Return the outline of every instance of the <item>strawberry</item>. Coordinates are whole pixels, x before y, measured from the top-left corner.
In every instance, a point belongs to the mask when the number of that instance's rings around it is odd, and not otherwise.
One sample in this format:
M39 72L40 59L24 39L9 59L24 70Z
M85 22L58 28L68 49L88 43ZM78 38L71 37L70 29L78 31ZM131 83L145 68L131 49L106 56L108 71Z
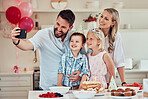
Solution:
M92 18L90 17L88 17L88 22L91 22L92 20Z
M125 85L128 87L134 87L134 85Z
M92 19L96 22L97 22L97 18L95 17Z

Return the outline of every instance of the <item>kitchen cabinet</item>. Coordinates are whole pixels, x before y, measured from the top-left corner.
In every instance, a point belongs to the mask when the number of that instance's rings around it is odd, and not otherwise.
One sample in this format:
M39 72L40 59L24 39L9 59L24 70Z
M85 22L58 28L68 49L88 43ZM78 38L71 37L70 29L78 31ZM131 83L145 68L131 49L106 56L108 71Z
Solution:
M125 70L125 77L127 84L134 84L132 83L136 82L140 84L143 84L143 80L144 78L148 78L148 70L144 70L135 69L131 70ZM121 83L119 74L117 72L115 80L117 85L117 86L121 86Z
M26 99L28 98L28 94L29 90L33 90L33 72L23 72L25 73L21 72L23 73L0 73L0 98L3 99Z

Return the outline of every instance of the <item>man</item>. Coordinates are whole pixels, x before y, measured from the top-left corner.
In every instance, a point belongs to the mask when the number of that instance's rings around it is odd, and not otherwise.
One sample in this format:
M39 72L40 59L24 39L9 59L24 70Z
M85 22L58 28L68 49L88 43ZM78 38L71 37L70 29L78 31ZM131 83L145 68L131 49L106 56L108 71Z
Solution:
M55 86L57 84L58 68L60 64L61 57L68 47L69 43L69 38L73 31L71 31L73 27L73 24L75 20L75 16L73 12L70 10L62 10L58 15L54 26L46 29L39 30L33 37L28 40L25 40L16 38L14 37L20 34L19 32L21 31L15 31L20 28L17 27L12 30L11 37L14 44L20 49L25 51L29 50L33 50L34 51L37 49L39 49L40 59L40 87L43 89L47 89L51 86ZM72 76L68 79L71 81L76 82L79 80L80 80L79 73L77 72L72 73L77 75L69 75Z

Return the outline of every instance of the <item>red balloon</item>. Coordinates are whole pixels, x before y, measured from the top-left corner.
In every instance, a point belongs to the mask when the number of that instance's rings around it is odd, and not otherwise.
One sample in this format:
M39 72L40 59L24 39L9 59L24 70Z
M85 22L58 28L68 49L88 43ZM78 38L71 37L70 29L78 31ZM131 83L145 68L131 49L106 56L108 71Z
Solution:
M17 2L21 2L23 0L17 0Z
M31 31L33 29L34 25L34 23L32 19L28 17L23 17L19 22L19 27L22 29L26 29L27 31L27 33Z
M20 20L21 16L21 12L20 11L17 7L13 6L12 6L8 8L6 12L6 17L9 22L13 24L17 24Z

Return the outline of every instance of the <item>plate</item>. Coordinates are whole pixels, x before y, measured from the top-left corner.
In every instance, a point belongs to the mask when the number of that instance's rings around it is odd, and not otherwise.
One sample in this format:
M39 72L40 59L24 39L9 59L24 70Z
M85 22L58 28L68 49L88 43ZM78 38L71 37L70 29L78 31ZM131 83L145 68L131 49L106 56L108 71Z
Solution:
M131 99L135 97L136 96L110 96L114 99Z
M144 90L138 90L138 92L142 92Z
M107 93L96 93L95 96L103 96Z

